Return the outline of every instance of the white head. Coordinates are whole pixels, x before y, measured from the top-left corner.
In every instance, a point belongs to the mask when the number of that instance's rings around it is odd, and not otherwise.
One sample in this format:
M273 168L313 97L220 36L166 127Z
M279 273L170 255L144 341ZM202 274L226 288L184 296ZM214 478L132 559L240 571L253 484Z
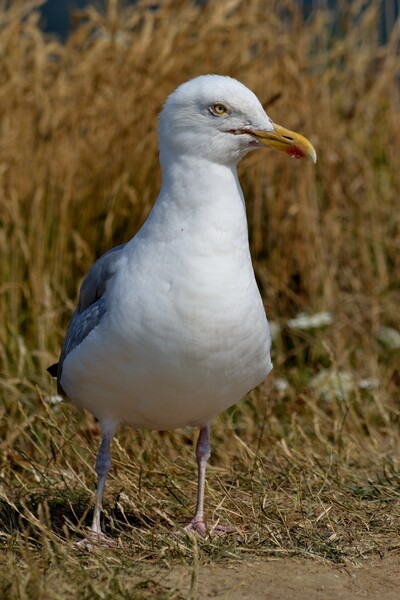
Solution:
M159 138L160 154L162 162L173 156L186 155L195 155L215 163L234 165L251 150L267 145L283 150L295 157L308 157L315 162L316 156L314 148L306 138L274 124L265 112L260 102L253 92L236 80L226 76L210 75L203 75L182 84L169 96L160 115L159 126Z

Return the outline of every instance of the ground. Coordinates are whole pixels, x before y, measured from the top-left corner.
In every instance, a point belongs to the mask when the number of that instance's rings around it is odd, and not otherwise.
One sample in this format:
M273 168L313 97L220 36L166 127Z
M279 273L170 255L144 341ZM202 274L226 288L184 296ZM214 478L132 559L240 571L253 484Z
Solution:
M282 600L293 598L300 600L349 600L358 599L375 600L381 596L386 600L396 600L399 596L400 572L400 553L360 560L359 562L334 564L319 560L312 560L299 557L287 558L272 558L256 557L238 561L230 561L223 564L201 564L195 561L192 566L175 564L168 567L151 564L135 564L135 557L131 556L132 570L128 567L119 585L104 585L102 590L94 584L91 591L83 594L81 598L131 598L135 600L148 600L153 597L159 600L201 600L205 599L228 600ZM109 570L115 566L112 553L104 561L104 569ZM96 579L89 565L86 576Z
M347 600L358 598L374 600L382 595L385 600L396 600L399 596L400 574L400 554L358 562L351 565L335 565L299 558L247 560L226 565L200 566L198 570L198 598L208 598L236 600L285 600L292 597L298 600L328 599L333 600ZM191 575L184 567L174 567L167 576L160 574L160 578L172 591L176 590L178 597L186 598L190 587Z

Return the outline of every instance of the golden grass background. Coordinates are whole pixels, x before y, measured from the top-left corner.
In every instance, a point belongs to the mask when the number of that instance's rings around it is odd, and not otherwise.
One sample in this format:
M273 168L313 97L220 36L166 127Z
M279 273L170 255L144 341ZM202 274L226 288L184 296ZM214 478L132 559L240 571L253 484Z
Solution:
M77 18L75 28L64 45L43 35L38 25L37 0L12 2L0 11L0 369L1 397L0 524L6 555L2 597L94 597L108 586L116 585L112 598L122 597L140 575L134 566L151 561L158 563L226 560L250 555L299 554L343 560L399 549L399 353L378 343L381 326L399 327L400 281L400 166L399 22L385 45L379 44L378 3L342 3L338 28L330 11L317 7L306 24L295 1L224 0L197 6L186 0L139 3L125 10L110 0L104 13L91 7ZM318 151L316 167L269 151L251 154L239 167L247 204L250 238L255 270L269 317L282 327L274 347L275 370L267 383L218 420L214 430L214 452L208 477L207 508L210 518L234 521L243 531L235 539L205 541L197 551L191 540L171 538L172 522L183 522L194 506L195 490L192 432L157 433L122 430L113 449L115 460L106 495L108 530L123 540L125 550L115 551L108 570L101 569L104 556L80 557L66 548L75 526L86 521L95 481L93 466L99 438L94 420L69 406L52 406L45 398L55 391L45 369L56 358L81 280L93 260L108 248L131 238L148 214L161 184L157 153L157 117L165 98L179 83L206 72L235 76L257 94L274 121L309 136ZM350 372L356 380L374 377L380 384L373 390L354 389L349 398L322 400L309 383L317 372L325 368ZM301 311L312 312L331 311L333 325L308 333L293 332L286 322ZM280 392L272 383L275 378L286 378L290 387ZM172 597L158 581L156 597ZM94 584L84 573L88 567L98 574ZM154 597L155 591L141 590L136 597Z

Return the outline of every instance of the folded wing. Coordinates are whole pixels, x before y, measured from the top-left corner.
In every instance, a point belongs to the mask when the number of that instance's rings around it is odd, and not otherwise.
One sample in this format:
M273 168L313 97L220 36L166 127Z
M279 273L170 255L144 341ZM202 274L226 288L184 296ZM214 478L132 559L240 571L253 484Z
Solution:
M100 322L106 311L106 295L107 289L111 281L118 269L122 258L122 253L125 243L113 248L99 258L90 268L81 286L79 295L78 304L71 318L61 352L59 362L52 365L48 368L48 372L53 376L57 377L58 394L66 395L60 383L64 360L73 349L79 345Z

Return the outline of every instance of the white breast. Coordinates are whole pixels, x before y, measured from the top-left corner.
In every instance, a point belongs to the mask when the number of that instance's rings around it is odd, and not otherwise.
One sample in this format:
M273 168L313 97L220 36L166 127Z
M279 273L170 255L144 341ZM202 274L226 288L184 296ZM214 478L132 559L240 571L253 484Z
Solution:
M127 246L125 266L115 276L107 300L107 311L102 323L67 358L64 365L62 384L72 401L88 409L99 418L111 417L139 428L170 429L188 425L203 425L262 382L271 369L269 332L264 310L254 277L247 241L247 228L242 199L228 207L215 201L212 217L199 207L194 219L191 212L180 211L178 219L171 211L170 203L159 200L148 221L139 233Z

